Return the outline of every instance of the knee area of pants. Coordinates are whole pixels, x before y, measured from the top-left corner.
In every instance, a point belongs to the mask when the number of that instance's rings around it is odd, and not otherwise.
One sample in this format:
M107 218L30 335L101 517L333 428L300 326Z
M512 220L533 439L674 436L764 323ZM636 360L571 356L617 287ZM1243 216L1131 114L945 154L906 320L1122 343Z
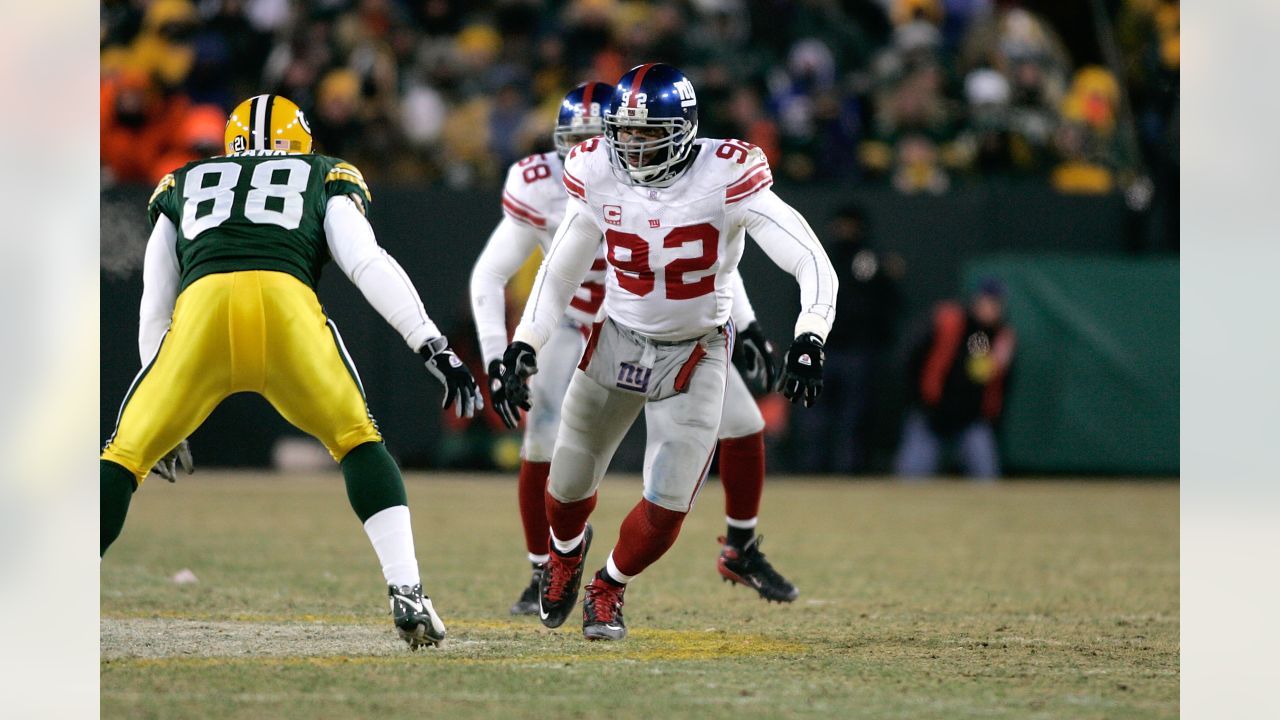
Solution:
M521 459L527 462L538 463L549 463L552 458L552 453L553 445L526 443L523 448L521 454Z
M718 434L718 439L722 440L729 439L737 439L757 434L765 429L765 424L762 416L757 415L756 417L745 421L736 421L727 417L723 418Z
M670 498L659 496L650 493L645 495L642 505L645 522L650 526L656 529L671 529L679 527L683 522L687 514L685 510L686 505L680 505L681 500L677 498Z
M678 441L668 441L660 444L653 456L653 460L650 470L650 478L655 481L680 480L682 475L694 474L695 476L701 472L711 452L711 448L700 444Z
M548 463L552 460L555 442L554 436L548 437L530 432L524 439L521 450L521 458L526 462Z
M563 449L556 454L548 480L547 491L552 497L561 502L573 502L584 499L593 494L595 483L594 471L595 465L594 460L588 456L565 454Z

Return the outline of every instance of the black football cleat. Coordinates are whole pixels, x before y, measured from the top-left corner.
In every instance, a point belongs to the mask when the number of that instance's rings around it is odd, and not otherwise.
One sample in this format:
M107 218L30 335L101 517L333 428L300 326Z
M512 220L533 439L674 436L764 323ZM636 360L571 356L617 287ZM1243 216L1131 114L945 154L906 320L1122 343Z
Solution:
M717 566L719 572L726 582L738 583L754 590L763 598L771 602L792 602L798 597L799 591L795 586L775 570L759 549L763 536L757 535L741 549L726 543L724 536L718 539L722 546L722 551L718 559Z
M593 532L589 522L585 527L583 538L576 553L570 556L561 555L552 548L539 584L539 612L541 621L547 628L556 628L563 624L576 603L583 573L585 559L591 543Z
M524 589L519 598L510 608L510 615L539 615L539 585L545 570L545 563L535 563L533 567L530 582Z
M598 574L586 588L583 609L583 636L589 640L619 640L624 638L627 632L622 611L624 594L626 586L619 586L607 581Z
M405 640L411 650L416 650L425 646L439 646L446 636L446 629L442 621L433 608L430 598L422 593L421 585L403 586L388 585L388 592L394 623L401 638Z

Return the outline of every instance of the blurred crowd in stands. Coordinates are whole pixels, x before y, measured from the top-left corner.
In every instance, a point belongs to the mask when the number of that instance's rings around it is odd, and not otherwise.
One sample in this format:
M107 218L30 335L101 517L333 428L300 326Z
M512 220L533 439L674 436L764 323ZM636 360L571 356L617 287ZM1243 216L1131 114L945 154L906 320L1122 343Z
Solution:
M321 151L354 161L373 182L493 186L508 163L532 151L548 149L555 109L564 92L585 79L612 81L638 62L662 60L689 72L699 91L702 136L742 138L764 147L779 176L795 181L840 179L889 185L904 193L935 193L989 176L1038 177L1067 193L1150 192L1135 176L1176 183L1178 147L1179 6L1176 0L1081 0L1073 13L1103 12L1121 79L1104 63L1074 62L1060 33L1044 17L1017 0L694 0L655 2L608 0L103 0L101 7L101 117L104 182L153 182L177 164L219 151L225 114L239 99L262 92L281 92L306 108ZM1094 44L1094 59L1108 56L1101 36Z

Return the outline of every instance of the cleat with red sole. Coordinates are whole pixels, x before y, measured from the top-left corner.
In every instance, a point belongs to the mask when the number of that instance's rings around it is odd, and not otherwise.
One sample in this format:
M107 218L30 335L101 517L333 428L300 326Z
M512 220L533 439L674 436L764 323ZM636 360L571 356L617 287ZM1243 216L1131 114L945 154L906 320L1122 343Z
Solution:
M799 591L793 584L775 570L759 549L763 537L757 534L745 547L740 549L726 543L726 539L722 537L717 539L722 545L722 551L717 562L718 573L727 581L739 584L754 590L766 601L782 603L792 602L798 597Z

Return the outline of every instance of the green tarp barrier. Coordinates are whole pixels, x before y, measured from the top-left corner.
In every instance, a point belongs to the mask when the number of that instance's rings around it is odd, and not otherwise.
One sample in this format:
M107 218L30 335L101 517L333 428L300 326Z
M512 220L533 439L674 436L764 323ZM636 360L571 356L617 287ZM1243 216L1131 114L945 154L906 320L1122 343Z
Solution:
M1175 259L1123 259L996 255L965 263L963 273L965 288L972 289L983 276L996 275L1008 285L1008 316L1017 334L1014 374L1001 427L1003 459L1009 471L1027 473L1178 474L1179 466L1179 269Z

